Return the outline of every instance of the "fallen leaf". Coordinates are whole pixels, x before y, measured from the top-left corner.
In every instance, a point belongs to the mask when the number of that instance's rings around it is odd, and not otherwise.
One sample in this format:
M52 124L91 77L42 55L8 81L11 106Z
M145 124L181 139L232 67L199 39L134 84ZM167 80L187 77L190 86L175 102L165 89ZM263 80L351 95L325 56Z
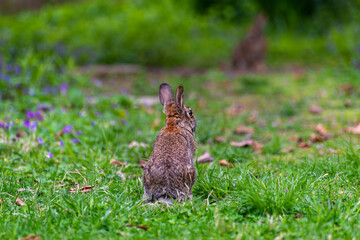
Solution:
M21 138L27 135L25 134L27 133L20 131L16 133L16 137L20 139Z
M329 139L329 138L330 137L326 136L312 135L309 140L313 143L316 143L323 142Z
M248 147L253 145L253 140L245 140L240 142L236 142L234 141L230 142L230 145L233 147Z
M120 171L117 171L116 174L117 175L121 178L124 179L126 179L124 174Z
M41 240L41 236L33 234L29 234L29 235L21 239L24 240Z
M322 113L323 109L321 107L317 106L310 106L309 108L309 112L313 114L318 114Z
M302 217L302 214L301 213L297 214L294 218L294 219L298 219Z
M125 162L121 162L116 160L117 159L111 159L110 162L111 165L116 165L122 167L120 166L124 166L127 164Z
M67 186L64 184L60 184L62 185L55 185L54 188Z
M64 132L65 131L61 130L56 134L55 138L57 139L61 137L64 133Z
M91 191L92 188L96 186L97 185L87 185L89 186L85 186L79 189L80 188L71 188L70 187L69 192L73 193L77 193L80 192L85 193Z
M147 231L150 227L149 226L141 225L126 225L126 227L134 227Z
M253 141L252 147L253 145L253 151L256 153L260 154L262 152L263 144L260 143L256 141Z
M305 142L301 142L298 144L298 148L304 148L304 149L312 147L307 143Z
M136 141L132 141L131 144L130 142L128 146L131 150L131 148L138 147L144 147L144 148L148 147L148 144L140 142L140 143Z
M302 137L292 136L288 138L288 141L300 143L301 142L303 142L303 138Z
M141 159L138 161L140 162L140 166L141 168L145 168L147 162Z
M209 153L207 150L204 154L199 157L198 156L197 162L200 163L208 163L213 161L214 159Z
M238 134L254 134L255 130L253 128L245 126L239 126L235 129L235 133Z
M360 123L358 124L354 127L351 127L345 128L345 132L356 134L360 134Z
M354 88L350 83L346 83L344 84L343 84L339 86L339 90L340 92L344 92L346 95L350 95L354 90Z
M24 203L20 196L18 196L15 202L18 206L25 206L26 205L25 202Z
M220 160L219 163L221 166L230 167L234 167L234 163L231 163L224 159L222 160Z
M290 147L286 147L281 150L280 152L282 153L293 152L295 149L295 147L291 146Z
M344 103L344 106L348 108L351 107L352 103L350 100L346 100Z
M226 111L229 116L237 116L241 114L244 110L244 107L240 105L234 105L230 106L227 110L228 111Z
M247 123L252 124L250 123L255 123L257 121L257 117L255 116L251 116L247 119Z
M157 118L156 118L153 123L152 126L153 129L157 128L160 124L161 123L161 119Z
M316 132L323 136L327 135L328 133L327 129L325 128L323 124L317 124L314 129L315 131Z
M220 142L226 142L227 140L228 139L224 136L218 136L214 138L214 141L219 143Z

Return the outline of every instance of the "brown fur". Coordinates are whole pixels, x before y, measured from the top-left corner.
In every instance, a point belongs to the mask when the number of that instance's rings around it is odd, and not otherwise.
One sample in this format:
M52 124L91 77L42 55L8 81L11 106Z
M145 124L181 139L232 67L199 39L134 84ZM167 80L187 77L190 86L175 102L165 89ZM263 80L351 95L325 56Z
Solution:
M194 183L196 179L196 170L194 164L195 141L194 136L196 124L196 118L190 113L191 109L183 103L183 95L184 89L181 85L177 88L175 102L173 99L171 87L164 83L160 85L159 93L160 101L164 106L164 112L166 115L166 126L160 130L153 147L153 150L143 172L143 178L144 192L143 199L150 201L155 201L161 199L176 199L181 202L192 197L191 192Z
M232 60L232 68L237 70L246 71L257 71L265 69L265 62L264 62L266 50L266 39L263 31L265 27L266 23L266 18L264 14L260 14L255 20L252 26L243 40L238 44L233 53Z

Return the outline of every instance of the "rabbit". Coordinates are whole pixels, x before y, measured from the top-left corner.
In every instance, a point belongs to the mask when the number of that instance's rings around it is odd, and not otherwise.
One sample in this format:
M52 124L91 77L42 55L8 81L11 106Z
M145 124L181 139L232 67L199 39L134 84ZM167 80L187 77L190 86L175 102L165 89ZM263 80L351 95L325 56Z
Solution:
M175 99L174 101L171 87L167 83L162 83L159 88L159 96L160 102L163 106L163 112L166 116L166 125L160 131L153 146L153 150L144 168L142 180L143 180L144 193L143 198L146 202L161 201L159 202L171 203L175 200L181 202L192 199L192 188L196 179L196 169L194 163L194 155L196 144L194 136L196 127L196 119L192 112L192 109L183 103L184 86L180 85L177 87Z

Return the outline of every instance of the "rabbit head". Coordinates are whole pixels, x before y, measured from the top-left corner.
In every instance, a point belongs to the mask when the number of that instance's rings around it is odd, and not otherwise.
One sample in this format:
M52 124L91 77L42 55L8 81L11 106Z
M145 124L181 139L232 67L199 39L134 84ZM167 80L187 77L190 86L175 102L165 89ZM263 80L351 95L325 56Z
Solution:
M166 83L162 83L159 88L159 94L160 102L164 107L163 111L166 116L166 126L176 125L181 128L185 129L189 131L193 134L195 133L196 125L196 119L193 114L192 109L183 103L184 87L181 85L178 86L176 90L175 100L174 101L172 90L170 86Z

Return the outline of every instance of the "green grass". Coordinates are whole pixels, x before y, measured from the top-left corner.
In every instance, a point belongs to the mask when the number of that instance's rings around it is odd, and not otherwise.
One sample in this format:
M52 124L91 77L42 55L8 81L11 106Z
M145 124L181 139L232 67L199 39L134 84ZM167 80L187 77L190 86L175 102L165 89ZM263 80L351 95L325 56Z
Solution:
M56 58L40 60L29 55L20 62L22 70L19 74L3 71L9 77L9 81L0 80L2 96L0 104L0 119L3 123L14 122L9 129L0 128L0 168L1 172L0 193L0 239L17 239L33 233L47 239L114 239L119 238L222 239L266 239L283 238L322 239L326 238L343 239L360 238L360 206L359 197L360 163L359 136L343 133L344 127L353 126L359 119L359 71L349 68L324 68L316 70L305 70L303 75L299 77L289 72L276 72L265 75L253 75L231 78L214 69L203 75L186 78L168 75L165 80L174 87L181 82L185 88L185 103L191 106L197 118L197 157L208 151L216 160L211 164L196 164L198 176L193 191L194 201L169 206L144 204L141 200L142 191L140 159L147 159L152 151L152 145L164 122L160 104L145 108L135 100L143 95L156 95L160 81L148 80L140 75L129 90L132 96L118 94L111 96L104 94L105 89L96 87L88 77L77 75L72 69L72 62L66 63L64 72L57 69L65 64ZM253 153L251 149L230 147L230 141L244 141L245 136L233 134L237 125L247 125L256 129L253 138L263 144L264 148L261 154ZM318 123L322 123L333 137L322 143L311 144L309 149L296 148L297 143L289 141L289 137L302 137L306 142L313 133L313 127ZM37 129L32 131L23 126L27 110L36 111L38 104L46 104L54 109L42 112L43 120L37 122ZM229 107L234 104L242 105L245 109L239 116L232 116L227 113ZM323 112L317 116L308 112L309 105L317 105L323 108ZM80 188L89 185L95 186L88 193L70 192L70 188ZM56 139L56 134L67 125L72 125L74 130ZM355 91L348 94L338 89L345 83L351 83ZM220 167L218 161L224 159L236 164L233 168ZM109 164L112 157L128 164L117 168ZM128 148L131 141L146 143L147 147ZM214 136L226 136L229 140L224 143L214 143ZM60 94L59 85L65 82L69 84L67 91ZM281 153L282 148L295 146L295 152ZM15 202L18 195L27 205L18 207ZM256 123L247 123L248 117L256 115ZM149 226L148 231L127 225ZM50 88L58 90L53 94L43 91ZM344 107L344 101L351 101L351 107ZM18 132L24 132L25 136L16 138ZM161 120L160 125L153 125L157 118ZM38 144L37 138L42 138L44 145ZM116 171L121 171L126 179L118 175ZM73 142L74 138L79 140L78 145ZM48 152L53 154L52 158L47 157Z

